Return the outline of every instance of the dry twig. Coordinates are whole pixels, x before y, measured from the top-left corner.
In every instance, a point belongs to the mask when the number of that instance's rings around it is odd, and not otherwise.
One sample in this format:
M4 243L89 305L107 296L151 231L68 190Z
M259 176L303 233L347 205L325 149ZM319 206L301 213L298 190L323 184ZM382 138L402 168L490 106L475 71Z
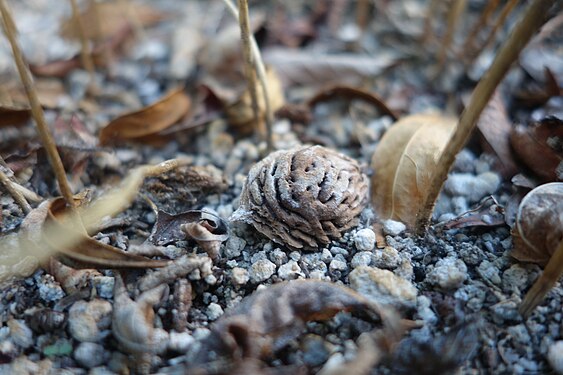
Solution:
M15 188L14 184L4 172L0 166L0 182L10 194L21 208L25 215L31 211L31 207L25 198L20 191Z
M462 15L466 7L467 1L465 0L454 0L454 2L448 13L447 22L447 29L442 40L441 45L440 51L438 57L438 64L440 71L443 66L445 62L447 55L449 49L453 39L456 29L457 24L459 23Z
M72 11L72 15L78 35L79 35L81 45L80 56L83 67L88 71L91 83L93 84L95 79L94 75L95 73L95 68L91 53L90 52L89 41L88 41L78 6L76 0L70 0Z
M60 191L66 202L69 207L74 207L73 195L68 183L62 162L54 141L50 133L45 120L43 110L42 110L29 68L25 62L20 48L16 40L17 30L10 12L4 0L0 0L0 10L5 32L11 46L17 68L30 104L33 117L36 123L39 134L44 147L47 153L49 161L53 168L55 173Z
M466 53L473 50L473 48L477 34L486 26L491 16L494 11L498 6L500 0L492 0L487 3L485 8L481 13L479 18L469 33L464 44L464 46L461 52L465 52Z
M265 115L267 146L267 152L273 151L273 144L272 129L274 118L271 106L269 93L266 78L266 72L259 48L253 35L249 34L249 39L256 71L260 84L261 84L264 97L266 117ZM234 17L239 21L239 12L230 0L223 0L229 10Z
M529 40L544 22L548 10L554 4L555 0L534 0L526 10L524 16L516 26L499 51L489 69L478 83L472 95L470 103L464 111L452 136L437 163L438 167L434 172L427 196L417 215L416 231L420 234L424 232L429 224L430 218L435 202L458 152L463 148L470 136L482 111L485 107L500 82Z

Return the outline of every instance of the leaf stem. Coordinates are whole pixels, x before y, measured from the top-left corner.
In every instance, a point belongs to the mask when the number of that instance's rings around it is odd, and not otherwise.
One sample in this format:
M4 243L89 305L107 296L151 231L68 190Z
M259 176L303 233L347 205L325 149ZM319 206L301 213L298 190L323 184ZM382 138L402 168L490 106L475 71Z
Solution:
M253 35L249 33L249 41L253 57L253 61L257 76L261 86L265 104L265 117L266 131L267 153L271 152L273 149L273 135L272 130L274 118L271 106L269 93L267 84L266 71L259 48ZM223 0L229 10L235 19L239 20L239 13L237 9L230 0Z
M551 0L534 0L526 10L524 15L502 46L488 70L480 80L474 90L469 104L462 114L454 132L442 153L437 163L438 167L434 172L427 196L417 215L416 232L421 235L427 228L437 198L458 152L463 148L470 136L482 111L490 99L496 88L520 53L532 36L543 24L549 9L555 1Z
M0 10L4 27L5 33L10 43L16 65L31 107L32 114L35 121L42 142L48 156L49 161L53 168L58 183L59 189L66 202L69 207L74 207L74 202L72 193L67 180L65 171L54 141L48 129L35 87L34 88L32 77L28 67L23 58L22 52L16 40L17 30L10 12L6 4L5 0L0 0Z

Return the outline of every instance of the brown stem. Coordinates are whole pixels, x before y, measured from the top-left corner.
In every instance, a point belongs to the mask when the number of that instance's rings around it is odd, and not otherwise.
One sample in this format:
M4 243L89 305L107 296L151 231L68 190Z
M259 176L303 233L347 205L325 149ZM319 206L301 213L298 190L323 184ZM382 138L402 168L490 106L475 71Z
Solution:
M547 12L556 0L534 0L525 11L524 16L514 28L512 32L499 51L489 69L480 80L474 90L469 104L462 114L456 128L438 161L438 168L434 171L428 193L417 215L416 230L420 235L427 229L435 202L458 152L463 148L470 136L482 111L490 99L496 88L520 53L532 36L541 26L544 22Z
M432 21L436 18L436 14L438 11L440 3L440 0L430 0L427 7L426 12L422 37L422 42L425 44L432 40L434 36L432 25Z
M35 87L34 88L32 77L28 67L23 58L22 52L16 40L17 30L10 12L4 0L0 0L0 10L5 32L11 46L16 65L31 107L32 114L36 124L42 143L47 153L49 161L53 168L58 182L59 189L69 207L74 207L73 196L67 180L65 171L54 141L48 129Z
M264 140L266 136L266 132L260 119L258 103L258 98L256 78L250 42L250 28L248 10L248 4L247 0L238 0L238 9L240 30L244 61L245 74L247 78L253 112L255 121L260 126L259 133Z
M261 85L265 104L265 110L266 114L265 117L266 129L267 151L268 153L273 150L273 135L272 130L274 119L274 117L270 102L266 76L266 72L259 48L252 34L250 34L249 36L253 58L258 79ZM239 19L239 13L236 8L230 0L223 0L228 9L237 20Z
M533 285L526 295L519 308L520 314L525 317L528 317L531 313L542 300L547 293L553 286L561 276L563 273L563 241L561 241L553 254L539 279Z
M447 29L442 40L440 51L438 57L438 65L440 68L444 65L447 55L449 49L453 39L456 29L457 24L458 24L462 14L464 12L467 2L466 0L454 0L454 3L450 10L448 14L447 25Z
M0 167L0 182L14 199L21 208L25 215L31 211L31 207L23 195L13 185L13 183Z
M90 76L90 80L93 84L94 80L95 66L90 52L89 43L82 20L78 6L75 0L70 0L72 11L72 17L74 21L77 32L81 43L80 56L83 67L87 70Z
M475 38L480 31L486 26L491 16L494 11L498 6L500 0L490 0L487 4L476 23L474 25L472 29L469 33L464 44L463 51L471 51L475 42Z

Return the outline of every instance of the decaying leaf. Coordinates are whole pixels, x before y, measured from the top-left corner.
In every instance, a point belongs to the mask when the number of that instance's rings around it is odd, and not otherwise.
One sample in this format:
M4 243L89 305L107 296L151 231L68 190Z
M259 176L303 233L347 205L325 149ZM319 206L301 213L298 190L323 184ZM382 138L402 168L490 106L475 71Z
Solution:
M512 130L512 126L509 120L505 105L499 91L497 90L483 111L478 121L477 126L483 138L484 149L494 154L497 158L497 170L501 173L503 177L508 178L512 177L517 171L517 167L514 160L510 146L510 134Z
M489 196L482 201L479 206L460 215L444 223L443 228L448 230L451 229L457 229L471 227L492 227L506 224L503 206L500 206L493 196Z
M194 233L194 236L188 233L190 237L196 240L211 241L217 240L222 241L226 240L228 227L227 223L222 219L205 211L197 210L192 210L176 214L170 214L158 209L156 222L149 238L149 241L156 245L165 245L177 241L182 240L186 238L186 230L181 228L184 225L194 223L198 225L204 225L207 233L205 236L201 233L195 234L199 230L194 230L191 226L189 231Z
M372 158L372 165L374 172L372 179L372 202L381 219L390 219L402 221L410 227L414 227L416 220L416 215L422 205L440 154L447 143L456 125L456 118L433 114L418 114L405 117L394 124L383 136Z
M124 27L128 26L130 22L127 16L127 9L124 9L122 2L101 2L95 1L89 3L88 8L80 14L80 15L87 38L94 40L101 40L110 38L121 31ZM142 26L149 26L165 19L166 15L150 6L139 4L135 4L134 12ZM63 22L61 29L61 33L64 37L79 40L79 35L74 18L69 18Z
M18 98L14 98L13 91L14 91L9 83L1 82L2 87L0 89L0 128L6 126L14 126L21 125L29 119L31 115L30 107L26 98L23 100L18 100Z
M320 246L329 244L331 240L340 238L344 232L357 224L358 216L363 209L368 198L367 176L363 174L359 165L355 160L330 149L319 146L313 146L272 153L254 166L250 171L241 194L240 206L229 220L246 222L252 225L260 232L276 242L294 249L315 250Z
M228 227L226 222L217 216L208 212L202 211L199 221L181 224L181 228L186 234L190 238L194 239L207 253L211 259L215 259L220 255L219 252L221 243L228 239Z
M50 203L47 221L52 225L60 229L61 233L68 232L83 232L82 239L79 243L69 249L56 247L56 239L49 237L45 238L54 249L54 250L63 254L70 259L73 265L106 268L143 268L162 267L166 265L168 261L150 259L140 256L127 253L110 245L104 244L89 237L83 227L75 222L72 225L68 218L61 222L61 217L68 213L65 202L63 198L57 198Z
M510 255L521 261L533 262L538 264L545 265L552 255L560 242L563 240L563 183L556 182L542 185L534 189L526 195L520 204L516 218L516 223L512 231L514 245L514 249Z
M558 181L563 181L563 121L556 117L548 117L530 127L517 126L511 134L511 143L515 152L528 168L545 182Z
M204 341L193 363L195 367L203 365L216 355L235 360L253 358L263 358L282 348L291 340L299 335L305 322L315 320L328 320L341 311L360 311L370 313L384 319L389 314L349 288L328 282L312 280L294 280L273 285L255 292L233 308L226 311L224 315L211 326L211 333Z
M162 284L143 293L133 301L129 296L121 275L116 275L115 279L112 330L114 336L122 347L128 352L132 354L153 353L158 352L163 349L163 342L159 341L157 331L154 326L154 313L153 306L159 303L168 293L168 285Z
M138 139L153 134L157 133L169 127L178 121L189 112L191 105L190 99L185 93L182 87L172 91L158 101L138 111L123 115L112 121L100 131L99 137L101 145L106 145L114 141Z
M233 101L228 97L223 100L223 104L229 125L243 133L250 133L259 127L258 124L265 121L266 112L266 108L262 86L257 84L257 90L259 123L255 122L252 106L252 101L249 87L245 87L244 91ZM274 69L268 67L266 70L266 83L268 90L270 108L274 111L282 107L285 101L284 96L283 87Z

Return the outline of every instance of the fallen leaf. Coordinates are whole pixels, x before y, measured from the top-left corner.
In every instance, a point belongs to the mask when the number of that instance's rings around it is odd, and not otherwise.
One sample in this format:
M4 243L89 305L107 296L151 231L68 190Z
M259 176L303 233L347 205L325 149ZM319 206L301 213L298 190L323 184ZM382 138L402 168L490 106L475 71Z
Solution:
M182 87L172 91L167 95L158 101L138 111L123 115L112 121L105 127L101 129L99 136L101 145L106 145L112 142L123 140L133 140L157 133L169 127L178 121L189 112L191 105L190 99L185 93Z
M528 193L521 202L516 217L516 222L512 232L514 245L514 249L511 253L512 256L520 261L537 263L542 265L546 264L555 251L558 245L563 239L563 183L558 182L554 182L539 186Z
M308 100L308 104L311 108L322 102L332 100L336 98L340 98L348 100L362 100L373 105L384 114L390 116L395 122L398 118L398 116L393 110L389 108L385 102L374 93L354 87L338 85L336 86L331 86L323 89L315 94L312 98Z
M510 140L513 148L516 154L530 170L545 182L556 181L563 181L563 121L556 117L547 117L530 127L518 126L513 130Z
M560 87L557 78L548 67L544 67L544 71L545 79L543 84L534 82L531 87L527 87L515 92L514 97L516 103L516 107L525 107L532 108L542 106L548 102L553 97L559 96L563 95L563 91Z
M396 122L383 136L372 158L372 167L374 171L372 178L372 202L377 212L382 220L392 219L401 221L411 228L415 225L417 213L427 193L439 157L457 123L457 118L434 114L418 114L405 117Z
M482 112L477 123L477 127L483 138L484 150L490 152L496 156L497 160L497 166L495 170L499 171L504 178L511 178L518 170L514 159L510 145L510 134L513 128L508 116L504 102L498 90L497 90L487 105Z
M492 227L506 224L504 210L492 196L490 196L483 201L477 208L468 211L444 223L443 228L447 230L471 227Z
M31 117L31 113L27 98L23 98L23 100L19 100L14 97L14 89L20 88L9 82L1 82L0 87L0 127L21 125L27 122L27 120Z
M80 14L86 36L88 39L97 40L102 40L110 38L118 33L125 27L130 27L130 21L127 15L127 10L123 8L123 3L119 1L115 2L95 2L89 2L88 8ZM139 4L135 4L134 9L135 15L142 26L150 26L165 19L167 16L163 13L150 6ZM72 17L63 21L61 28L61 35L67 38L72 39L79 40L79 35L75 21Z
M228 224L222 219L205 211L197 210L192 210L172 215L158 209L156 222L148 240L156 245L165 245L177 241L185 239L187 233L189 237L199 242L218 241L222 242L227 239ZM196 226L190 225L183 229L182 226L188 224L196 224Z
M305 323L314 320L328 320L341 311L360 311L374 314L385 321L390 312L382 309L347 287L328 282L313 280L294 280L273 285L255 292L241 301L237 306L226 311L224 315L211 326L211 333L202 343L201 349L195 356L192 366L197 367L209 362L213 354L230 359L264 358L282 348L301 333Z
M154 260L125 252L112 246L104 244L89 237L84 229L79 225L75 224L70 224L69 220L61 221L61 217L69 212L66 208L66 204L63 198L57 198L50 203L46 221L55 227L59 229L61 233L68 232L83 232L81 240L76 245L69 249L55 247L56 239L49 237L45 238L55 251L60 253L69 258L72 266L78 265L82 268L115 268L153 268L165 266L169 262L164 260Z
M322 54L289 49L278 48L265 51L263 55L265 62L275 68L283 83L287 86L293 85L306 86L337 84L359 85L367 79L376 77L390 67L397 63L399 57L387 54L381 54L374 57L355 54Z
M219 251L221 243L228 239L228 229L227 222L217 216L202 210L200 219L196 222L192 222L181 225L181 229L185 232L188 237L194 240L207 252L208 256L212 259L218 258L220 254Z

